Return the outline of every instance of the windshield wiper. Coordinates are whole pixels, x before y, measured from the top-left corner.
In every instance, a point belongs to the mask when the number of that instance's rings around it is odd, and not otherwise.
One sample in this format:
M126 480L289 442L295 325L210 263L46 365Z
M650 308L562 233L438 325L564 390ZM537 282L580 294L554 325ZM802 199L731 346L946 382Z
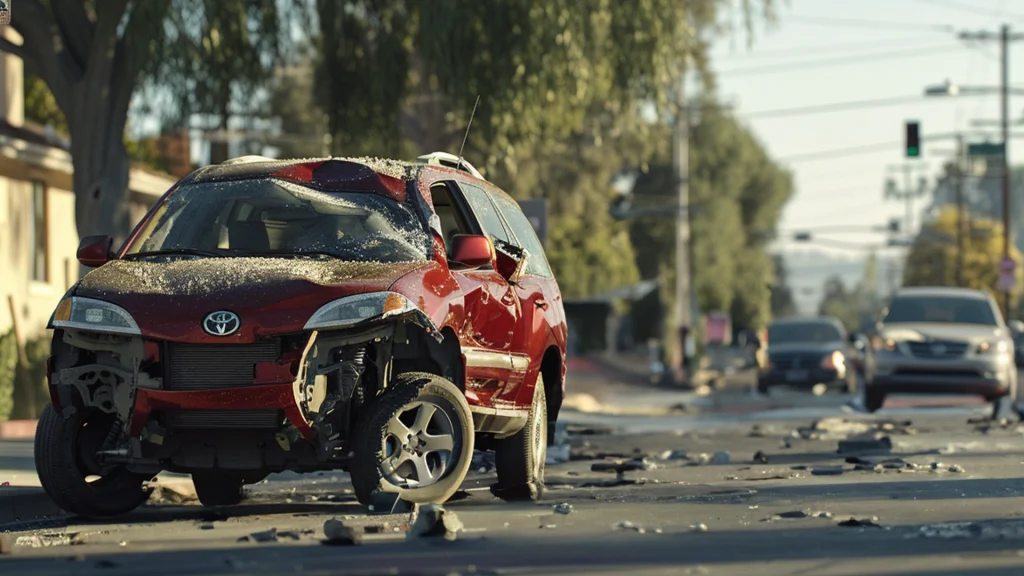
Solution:
M223 252L218 252L205 250L181 248L182 249L173 249L139 252L126 255L124 259L142 258L169 255L187 255L207 257L224 257L229 255Z

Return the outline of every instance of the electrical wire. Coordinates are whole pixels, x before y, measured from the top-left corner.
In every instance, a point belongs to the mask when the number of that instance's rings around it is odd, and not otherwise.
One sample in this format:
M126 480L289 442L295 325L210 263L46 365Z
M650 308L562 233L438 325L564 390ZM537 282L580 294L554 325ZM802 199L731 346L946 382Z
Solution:
M845 148L826 150L801 154L780 158L779 161L789 163L811 161L863 154L867 154L893 150L901 145L901 141L892 141L888 142L862 145Z
M810 45L797 48L761 51L756 49L742 52L733 51L713 56L715 60L745 60L755 58L782 58L796 56L806 56L810 54L818 55L837 52L848 52L852 50L868 50L886 47L901 47L909 45L919 45L924 41L934 40L934 36L914 36L895 40L890 43L881 43L877 41L868 43L862 42L842 44L828 44Z
M793 71L801 71L812 68L829 67L844 65L852 65L881 60L891 60L895 59L937 55L944 53L963 50L962 46L957 45L953 46L944 45L940 46L923 47L904 51L889 51L881 53L861 55L852 58L839 60L833 57L824 59L764 66L718 71L717 76L730 77L744 76Z
M914 30L922 30L947 33L955 30L955 26L942 24L909 24L905 22L824 17L793 15L780 16L780 21L817 25L853 28L865 28L873 30L883 29Z
M968 12L972 14L993 16L998 18L1015 17L1021 17L1023 16L1008 13L1004 10L996 10L984 8L979 8L978 6L962 3L956 0L917 0L920 2L933 7L962 12Z

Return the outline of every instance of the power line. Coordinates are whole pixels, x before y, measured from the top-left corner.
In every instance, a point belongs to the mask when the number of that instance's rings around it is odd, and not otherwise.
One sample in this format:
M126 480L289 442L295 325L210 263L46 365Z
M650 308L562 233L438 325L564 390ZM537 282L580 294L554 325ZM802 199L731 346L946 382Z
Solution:
M872 61L935 55L943 53L963 50L961 46L953 46L943 45L941 46L922 47L913 50L899 51L889 51L881 53L861 55L846 59L839 60L832 58L767 66L761 66L721 71L717 72L719 76L733 77L744 75L753 75L806 69L820 67L831 67L840 65L859 64Z
M922 30L947 33L952 31L956 28L952 25L938 24L919 24L915 25L897 21L870 20L792 15L788 15L780 18L783 22L790 22L817 25L853 28L868 28L872 30L884 29L913 30Z
M920 103L929 100L920 95L904 96L857 101L812 105L780 109L755 111L741 114L744 118L777 118L808 114L824 113L838 111L874 108L911 103ZM935 98L930 101L937 101Z
M761 58L771 58L791 56L805 56L809 54L817 55L834 52L844 52L861 49L866 50L887 47L896 47L910 45L920 45L920 42L935 39L930 36L915 36L903 38L889 43L881 43L877 41L868 43L863 42L840 44L827 44L809 45L788 49L762 51L756 50L751 50L743 52L731 52L719 55L715 59L723 60Z
M977 15L987 15L1002 18L1021 17L1004 11L983 8L959 2L956 0L917 0L927 5L954 11L968 12Z

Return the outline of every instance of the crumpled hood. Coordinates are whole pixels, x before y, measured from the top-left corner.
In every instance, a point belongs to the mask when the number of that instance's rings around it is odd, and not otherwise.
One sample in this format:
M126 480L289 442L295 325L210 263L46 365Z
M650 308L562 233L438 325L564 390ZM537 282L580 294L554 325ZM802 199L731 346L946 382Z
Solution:
M882 325L881 337L898 341L914 341L945 340L974 342L989 341L995 339L1008 338L1006 331L994 326L967 324L923 323L891 323Z
M387 290L397 279L419 268L429 266L432 262L387 263L279 258L185 258L166 263L120 260L111 262L87 274L78 285L74 295L104 300L122 306L131 314L147 337L179 341L230 343L250 342L261 336L301 332L311 315L323 305L337 298L360 293ZM210 313L222 310L232 311L240 317L241 327L235 334L225 337L210 336L202 330L202 320Z

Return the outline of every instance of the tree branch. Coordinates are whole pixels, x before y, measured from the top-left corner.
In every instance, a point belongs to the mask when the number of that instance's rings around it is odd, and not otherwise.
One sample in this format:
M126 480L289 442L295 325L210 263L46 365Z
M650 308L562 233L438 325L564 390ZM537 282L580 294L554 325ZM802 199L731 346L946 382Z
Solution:
M18 45L1 36L0 37L0 51L8 53L26 60L27 59L27 55L23 45Z
M66 51L73 62L79 69L84 69L88 60L94 24L90 20L85 9L85 4L83 0L51 0L56 21Z
M12 24L24 39L22 49L23 59L31 61L35 66L41 77L46 83L60 108L67 114L72 104L70 79L60 65L60 61L55 43L54 27L45 7L37 0L19 0L18 9L13 12Z
M113 58L113 51L118 40L117 35L117 29L127 7L128 0L105 0L97 3L97 20L89 55L87 70L96 71L103 65L105 61L110 62Z

